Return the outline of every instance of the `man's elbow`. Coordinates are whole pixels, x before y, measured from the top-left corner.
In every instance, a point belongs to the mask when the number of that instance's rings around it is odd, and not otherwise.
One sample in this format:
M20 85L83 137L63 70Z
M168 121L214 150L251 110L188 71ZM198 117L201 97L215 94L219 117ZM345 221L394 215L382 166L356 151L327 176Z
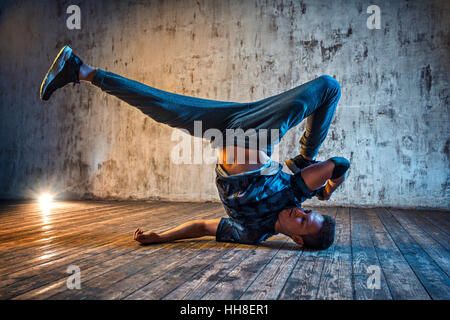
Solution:
M217 231L218 225L221 219L219 218L220 219L204 220L202 222L202 226L204 234L208 236L215 236Z
M208 228L207 221L205 220L194 220L190 222L192 232L197 236L203 236L208 235Z

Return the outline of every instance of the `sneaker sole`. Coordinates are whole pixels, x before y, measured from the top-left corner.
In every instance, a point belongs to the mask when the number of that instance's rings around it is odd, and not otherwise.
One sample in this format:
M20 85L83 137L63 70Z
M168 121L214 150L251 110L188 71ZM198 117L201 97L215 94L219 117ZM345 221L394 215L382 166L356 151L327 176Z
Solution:
M295 174L301 171L295 164L291 159L287 159L285 162L287 166L291 171L294 175Z
M58 74L63 68L66 62L70 57L72 53L72 49L66 44L60 51L54 60L43 81L40 88L40 99L46 101L51 97L46 95L46 90L51 82L53 81Z

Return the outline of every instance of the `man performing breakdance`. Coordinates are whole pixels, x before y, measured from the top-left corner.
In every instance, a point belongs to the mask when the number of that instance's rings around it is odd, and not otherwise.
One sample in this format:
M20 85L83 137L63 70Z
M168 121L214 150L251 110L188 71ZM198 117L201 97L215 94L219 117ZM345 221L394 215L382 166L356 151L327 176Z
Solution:
M66 46L59 53L43 81L40 92L42 100L48 100L54 91L70 83L78 83L82 80L91 82L102 90L136 107L156 121L177 128L186 130L193 135L195 122L201 121L203 134L212 128L224 134L225 139L217 136L210 137L218 152L218 162L216 166L216 185L222 202L229 217L209 220L197 220L185 223L164 233L145 232L137 228L133 238L140 243L158 243L182 239L206 236L215 236L217 241L256 244L277 233L283 233L302 246L314 249L326 249L334 242L335 221L331 217L301 208L301 203L307 199L317 196L319 200L328 200L337 187L346 179L350 163L346 158L334 157L322 162L314 160L331 124L341 94L339 83L331 76L321 76L307 83L282 93L256 102L246 103L227 102L195 98L162 91L85 64L72 51L70 47ZM306 117L307 121L305 131L300 141L301 150L299 155L285 162L294 175L283 172L282 165L269 159L275 145L287 131L297 125ZM250 136L235 133L244 131L261 140L256 146ZM263 142L263 136L269 140Z

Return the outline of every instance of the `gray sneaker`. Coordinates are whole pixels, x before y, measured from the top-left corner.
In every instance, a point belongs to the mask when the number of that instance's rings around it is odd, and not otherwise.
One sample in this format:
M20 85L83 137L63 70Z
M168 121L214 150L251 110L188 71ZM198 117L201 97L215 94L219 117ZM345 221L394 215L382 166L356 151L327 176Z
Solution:
M55 59L49 70L46 75L41 85L40 92L40 98L45 101L49 99L53 92L69 83L79 83L78 75L80 67L83 63L80 58L75 55L70 47L66 45L61 50Z

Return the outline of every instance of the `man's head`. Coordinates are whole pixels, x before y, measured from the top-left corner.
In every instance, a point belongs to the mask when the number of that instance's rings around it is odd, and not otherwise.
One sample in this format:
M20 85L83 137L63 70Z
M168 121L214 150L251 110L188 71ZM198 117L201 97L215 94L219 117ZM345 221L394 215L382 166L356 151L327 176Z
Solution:
M307 248L324 250L328 248L334 242L335 222L333 218L329 216L320 214L312 210L306 210L302 208L295 207L293 208L285 209L279 213L278 220L276 225L277 231L289 236L298 244Z

